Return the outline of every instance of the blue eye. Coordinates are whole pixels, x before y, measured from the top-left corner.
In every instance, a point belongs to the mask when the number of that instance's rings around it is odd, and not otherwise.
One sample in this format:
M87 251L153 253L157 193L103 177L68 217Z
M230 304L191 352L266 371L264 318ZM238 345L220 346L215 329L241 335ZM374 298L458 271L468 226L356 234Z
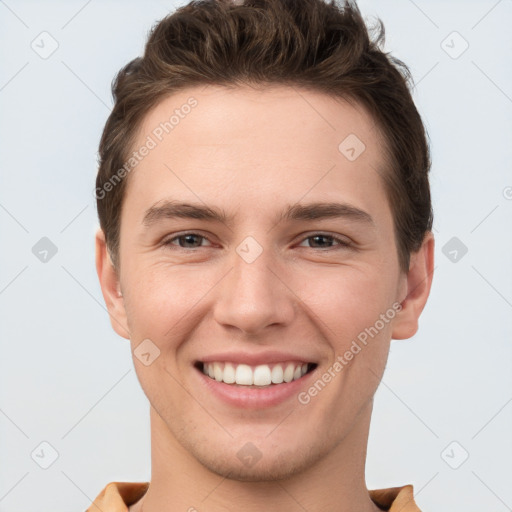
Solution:
M321 233L316 233L303 239L300 245L308 241L313 241L313 247L310 242L309 248L314 249L327 249L346 248L351 246L351 243L345 239L333 235ZM174 248L189 249L194 249L204 247L209 245L203 245L203 241L210 242L205 236L192 232L191 232L178 235L163 242L163 246L169 246Z
M176 246L173 242L177 240L179 248L187 249L191 249L203 246L200 242L199 245L193 241L199 239L207 240L205 237L196 233L186 233L181 235L180 235L170 239L164 242L165 245L169 245Z
M305 238L304 241L315 240L314 244L315 243L319 243L322 245L319 247L309 247L312 248L325 248L329 249L336 246L331 243L336 242L338 246L349 247L350 243L344 239L332 235L319 233L313 235L312 235ZM323 245L327 242L330 245Z

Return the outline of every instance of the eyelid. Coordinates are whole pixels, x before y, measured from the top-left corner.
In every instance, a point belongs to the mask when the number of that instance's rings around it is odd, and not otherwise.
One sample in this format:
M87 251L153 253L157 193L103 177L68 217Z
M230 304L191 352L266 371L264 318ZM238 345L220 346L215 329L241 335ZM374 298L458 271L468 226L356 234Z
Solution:
M338 244L338 246L322 248L306 247L312 249L318 249L324 252L335 249L338 247L352 247L354 244L352 240L340 234L320 231L316 231L312 232L306 233L300 235L300 242L301 244L311 238L318 236L322 236L330 238ZM205 246L202 245L196 248L191 248L181 247L171 242L173 242L178 239L190 235L194 235L206 240L213 245L213 243L208 236L205 235L200 232L192 231L185 231L183 232L173 233L170 237L166 237L162 242L162 245L171 245L176 248L188 251L200 248Z
M338 243L338 247L352 247L354 244L354 242L346 236L335 233L326 232L320 231L308 233L301 235L301 243L307 240L316 236L322 236L326 237L331 238ZM324 251L331 249L331 250L336 248L336 246L332 247L327 247Z
M194 235L202 238L206 240L213 245L213 243L209 237L199 232L193 231L185 231L183 232L174 233L170 236L165 238L161 241L162 245L171 245L177 249L188 250L192 250L195 248L189 248L181 247L172 243L173 242L178 239L190 235ZM203 245L199 247L204 247Z

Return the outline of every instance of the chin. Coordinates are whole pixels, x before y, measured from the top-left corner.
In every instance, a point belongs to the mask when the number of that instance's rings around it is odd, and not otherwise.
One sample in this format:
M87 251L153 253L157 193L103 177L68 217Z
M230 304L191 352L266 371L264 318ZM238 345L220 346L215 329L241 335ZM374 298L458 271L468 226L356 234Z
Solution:
M307 464L298 464L297 461L291 460L284 461L274 460L266 461L260 460L251 467L245 466L237 459L232 462L226 460L220 461L200 461L208 470L224 478L244 482L266 482L270 481L283 480L294 476L306 469Z
M244 482L264 482L289 479L311 468L311 466L321 458L323 454L319 451L312 448L309 452L302 448L294 450L280 450L275 447L265 449L259 452L249 440L246 445L246 452L232 452L228 449L223 449L216 453L194 450L190 452L207 470L224 478ZM254 458L244 461L244 453L252 453Z

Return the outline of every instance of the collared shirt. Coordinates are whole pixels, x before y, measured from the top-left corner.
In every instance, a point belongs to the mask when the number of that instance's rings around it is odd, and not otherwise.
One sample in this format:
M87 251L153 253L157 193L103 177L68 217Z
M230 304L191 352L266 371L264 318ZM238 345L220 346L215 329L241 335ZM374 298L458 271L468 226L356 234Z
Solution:
M146 492L149 486L149 482L110 482L100 493L86 512L128 512L128 507L139 501ZM406 485L401 487L373 490L369 490L369 495L373 502L383 510L389 512L421 512L414 500L413 489L413 485Z

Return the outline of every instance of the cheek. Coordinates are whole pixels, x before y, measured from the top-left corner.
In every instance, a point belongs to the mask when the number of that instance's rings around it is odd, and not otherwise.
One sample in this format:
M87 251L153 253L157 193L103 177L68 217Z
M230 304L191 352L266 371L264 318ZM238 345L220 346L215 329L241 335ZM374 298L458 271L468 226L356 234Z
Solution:
M176 358L190 345L186 343L204 320L212 305L209 301L209 293L214 289L222 274L214 269L207 270L192 266L188 267L158 263L145 266L139 263L131 274L129 280L126 284L125 307L131 334L132 348L136 347L143 339L150 339L155 343L169 365L174 368Z
M304 301L325 324L330 330L330 336L338 336L342 340L355 337L366 328L374 325L377 320L392 306L394 296L390 292L391 284L381 273L369 268L359 268L341 267L335 271L331 270L327 273L317 273L314 280L309 280L307 286L303 285L301 296ZM380 330L387 330L390 326L387 322L385 327Z

